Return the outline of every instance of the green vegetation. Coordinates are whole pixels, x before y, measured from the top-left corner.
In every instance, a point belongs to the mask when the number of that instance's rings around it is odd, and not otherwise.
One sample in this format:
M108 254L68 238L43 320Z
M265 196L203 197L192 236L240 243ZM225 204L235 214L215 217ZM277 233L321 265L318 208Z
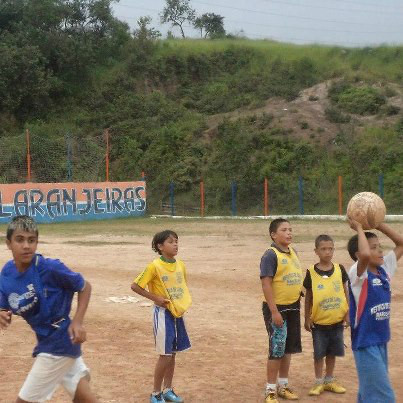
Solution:
M403 47L385 47L358 49L296 45L241 39L191 40L160 40L158 31L150 27L150 19L143 17L134 33L130 33L127 25L115 19L110 12L110 0L45 1L21 0L1 3L0 15L0 182L20 182L25 180L24 129L30 127L32 139L33 176L35 181L104 180L104 159L103 130L109 128L111 136L111 181L138 179L144 170L147 175L149 208L159 212L160 201L168 202L169 182L174 181L178 205L198 206L200 179L205 180L207 213L228 213L230 209L230 182L238 183L238 212L261 214L264 176L270 179L271 212L275 213L298 212L298 177L303 176L305 185L306 212L337 213L337 176L343 174L346 200L353 193L364 190L376 191L379 172L385 175L385 199L390 212L401 210L403 197L401 184L403 171L402 124L383 128L356 127L350 115L379 114L388 117L402 112L388 101L403 84ZM218 127L208 127L207 118L218 113L231 112L243 106L246 110L264 105L267 99L275 97L293 101L303 89L327 80L334 82L329 91L331 105L326 111L327 120L341 125L337 136L322 142L318 140L327 132L302 119L293 130L286 129L269 113L224 120ZM72 167L70 174L66 156L67 145L71 143ZM311 97L309 102L318 102L318 97ZM305 133L306 141L298 133Z

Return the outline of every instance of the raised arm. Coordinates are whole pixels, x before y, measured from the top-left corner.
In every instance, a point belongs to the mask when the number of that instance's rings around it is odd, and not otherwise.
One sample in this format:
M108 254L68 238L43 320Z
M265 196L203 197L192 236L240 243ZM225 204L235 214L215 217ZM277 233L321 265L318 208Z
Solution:
M359 255L357 267L357 276L360 277L364 273L367 268L370 258L370 250L367 238L361 224L353 219L349 218L349 223L351 228L357 231L358 237L358 249Z
M402 257L403 253L403 236L393 229L388 225L384 223L380 223L376 229L380 231L394 242L395 244L394 253L395 251L396 259L398 260Z

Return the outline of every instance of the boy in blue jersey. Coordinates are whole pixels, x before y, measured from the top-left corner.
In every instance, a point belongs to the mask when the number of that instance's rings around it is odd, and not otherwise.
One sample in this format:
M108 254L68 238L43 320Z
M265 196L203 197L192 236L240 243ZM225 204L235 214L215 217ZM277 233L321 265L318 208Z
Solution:
M350 285L350 316L352 345L359 381L359 388L357 402L362 403L395 403L395 396L390 381L388 371L387 344L390 339L390 327L389 323L391 295L390 280L394 274L397 267L397 262L403 254L403 237L383 222L376 228L393 241L396 245L394 249L384 256L378 237L373 232L364 232L361 224L349 218L351 228L357 231L357 235L353 236L348 243L348 251L352 259L356 261L349 271Z
M81 345L86 339L86 333L82 325L91 294L91 285L78 273L73 272L58 260L48 259L36 253L38 242L38 230L35 221L27 216L17 216L12 219L7 230L6 243L14 258L6 263L0 274L0 328L5 329L10 325L12 315L19 315L28 323L36 334L37 344L33 352L35 361L18 395L16 403L33 402L43 402L51 398L58 385L63 385L74 402L94 403L98 401L89 386L89 371L81 357ZM69 318L73 296L76 291L78 295L77 309L73 320Z

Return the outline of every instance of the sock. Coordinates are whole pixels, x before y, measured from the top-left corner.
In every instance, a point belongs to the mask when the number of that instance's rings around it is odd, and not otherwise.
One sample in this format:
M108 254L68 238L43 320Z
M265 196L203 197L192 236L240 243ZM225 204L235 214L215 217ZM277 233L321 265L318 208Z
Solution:
M152 392L152 396L156 396L160 394L161 393L163 392L160 391L158 392Z
M334 377L332 376L325 376L324 381L324 383L329 383L333 381L334 379Z
M323 384L324 380L323 378L316 378L316 384Z
M167 392L172 390L172 387L166 387L163 389L163 393L167 393Z
M288 383L288 378L278 378L278 384L281 386L286 386Z
M271 384L267 383L266 388L266 392L270 390L270 391L274 391L275 393L276 389L276 384Z

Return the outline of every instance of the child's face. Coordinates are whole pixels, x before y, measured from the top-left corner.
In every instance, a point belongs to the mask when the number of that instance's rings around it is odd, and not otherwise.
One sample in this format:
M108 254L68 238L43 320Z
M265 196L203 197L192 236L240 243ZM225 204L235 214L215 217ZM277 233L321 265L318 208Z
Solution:
M271 233L271 237L275 243L279 245L286 246L286 247L291 244L292 240L292 231L291 224L287 222L282 222L278 227L276 231Z
M368 239L368 242L370 250L370 256L369 265L372 266L379 266L383 264L384 263L383 252L379 239L377 237L373 237ZM359 251L358 253L358 259L359 257Z
M318 246L315 250L315 252L319 258L321 262L328 263L332 260L334 252L334 245L332 241L320 241Z
M158 244L158 248L163 256L165 257L172 258L177 255L178 251L178 239L171 235L161 244Z
M31 263L33 257L36 251L38 243L38 238L36 234L31 232L28 232L21 230L16 229L13 233L10 240L6 240L7 247L11 250L15 263L18 269L27 269Z

